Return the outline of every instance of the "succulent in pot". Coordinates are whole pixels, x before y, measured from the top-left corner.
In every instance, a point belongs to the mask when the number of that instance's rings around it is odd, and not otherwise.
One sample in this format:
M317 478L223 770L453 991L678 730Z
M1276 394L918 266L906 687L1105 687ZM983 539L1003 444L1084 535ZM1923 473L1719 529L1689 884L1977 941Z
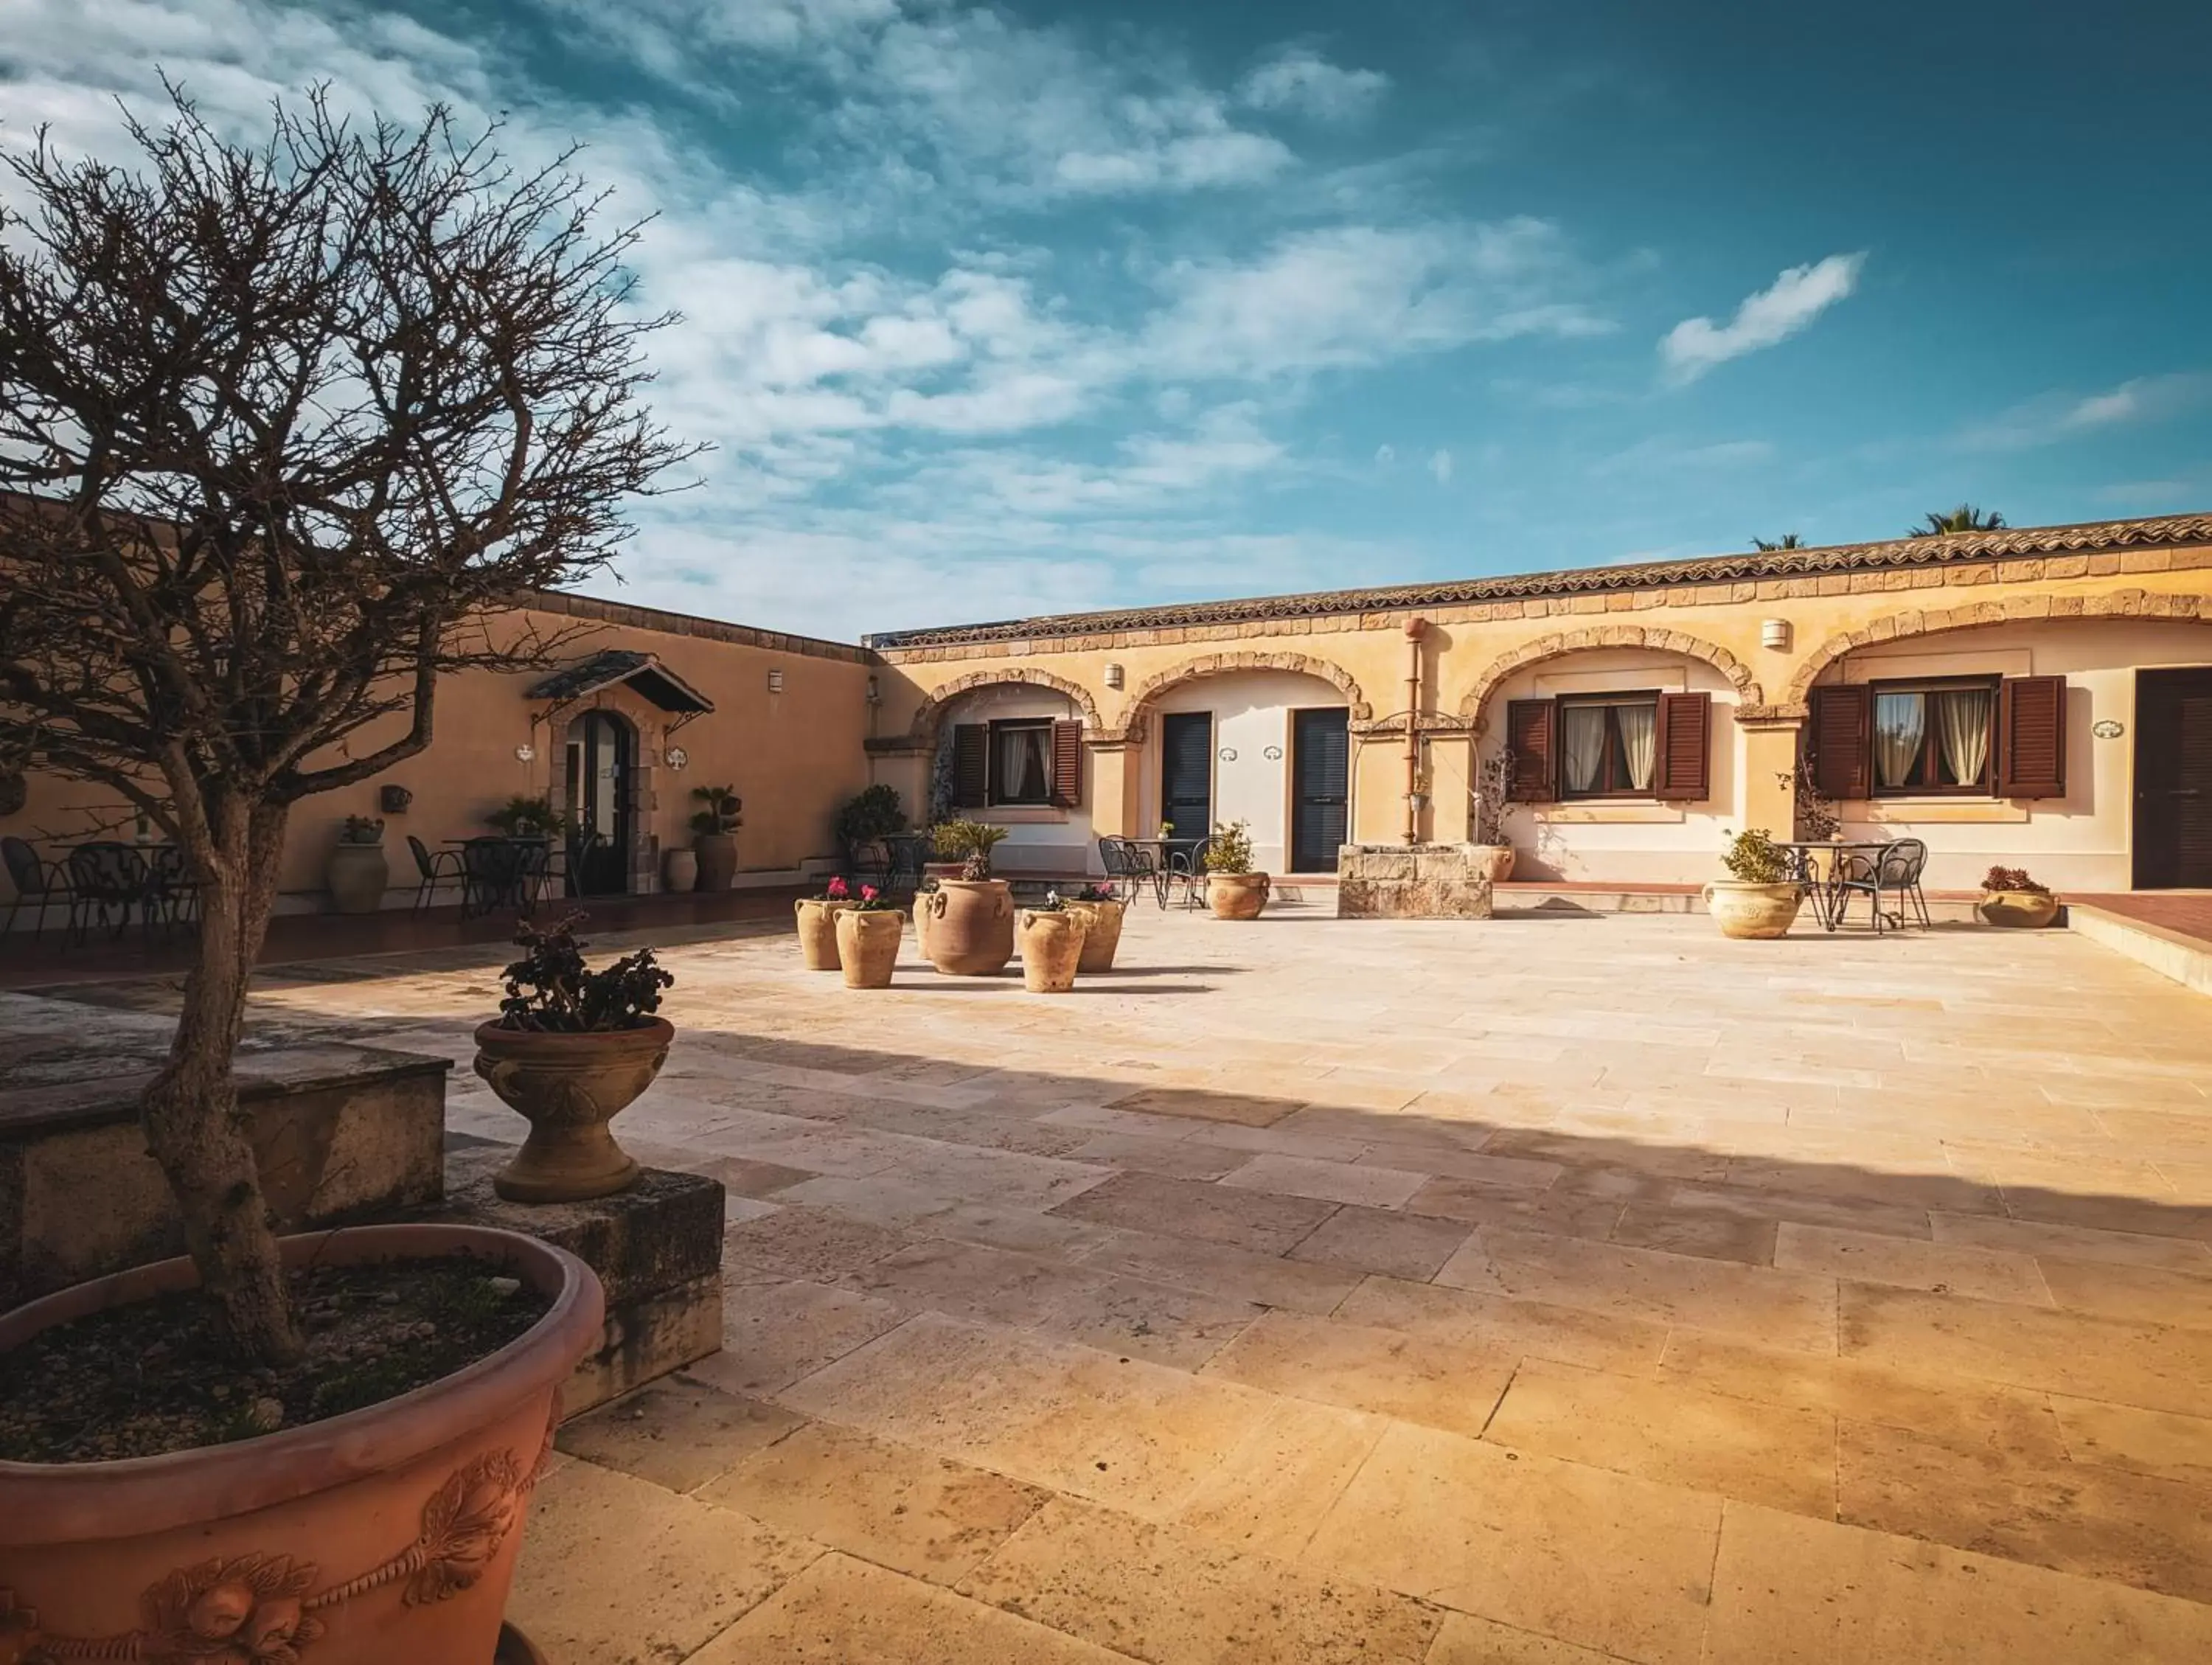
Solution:
M927 869L935 877L969 877L963 871L971 860L981 860L980 878L989 878L993 850L1009 836L1009 828L965 819L942 821L930 829L931 849L937 860Z
M1268 874L1254 872L1254 851L1248 823L1243 820L1217 826L1202 858L1207 873L1206 898L1216 919L1247 921L1259 917L1268 901L1272 884Z
M1097 974L1112 970L1126 915L1126 904L1110 886L1090 883L1063 900L1065 908L1085 917L1086 929L1078 970L1084 974Z
M809 970L834 971L842 969L836 926L836 914L854 906L855 899L844 877L830 877L819 896L798 899L795 904L795 915L804 966Z
M890 985L903 933L904 915L887 903L877 886L861 884L855 897L834 915L836 950L846 987L879 988Z
M475 1068L501 1099L531 1122L531 1132L514 1160L493 1179L502 1197L525 1202L571 1201L610 1194L634 1183L640 1167L616 1142L607 1124L652 1084L665 1060L675 1032L658 1012L661 991L674 982L647 947L595 970L587 966L574 932L580 913L542 931L526 921L515 934L524 956L507 968L501 1018L477 1027Z
M1762 829L1752 829L1734 836L1722 860L1731 878L1709 883L1704 889L1708 908L1724 936L1736 939L1771 939L1785 935L1799 913L1804 894L1790 853Z
M484 823L506 837L521 839L550 839L565 829L566 817L553 805L549 793L534 796L516 794L484 817Z
M1018 909L1015 930L1023 961L1024 986L1030 993L1068 993L1074 986L1088 930L1089 915L1065 904L1056 890L1048 891L1042 905Z
M389 869L381 843L385 823L380 818L349 815L343 819L326 869L326 882L334 910L345 915L373 914L380 910L389 880Z
M701 806L690 817L694 851L697 860L697 888L705 892L727 891L733 883L737 860L735 833L743 825L742 800L730 786L695 787L690 796Z
M2045 885L2034 879L2027 870L1995 865L1985 874L1975 911L1984 923L2014 928L2039 928L2049 926L2057 916L2061 900Z

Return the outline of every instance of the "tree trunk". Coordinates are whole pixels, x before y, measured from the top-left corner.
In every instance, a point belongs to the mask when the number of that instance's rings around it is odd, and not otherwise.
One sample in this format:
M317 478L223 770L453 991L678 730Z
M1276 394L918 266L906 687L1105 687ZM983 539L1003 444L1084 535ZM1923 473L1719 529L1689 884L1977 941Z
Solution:
M250 973L263 941L277 885L286 812L283 805L239 807L211 817L211 851L191 862L200 885L201 915L198 958L185 986L182 1010L167 1060L143 1097L140 1114L150 1149L165 1172L183 1217L187 1247L238 1350L254 1363L274 1364L298 1356L301 1343L289 1311L276 1243L234 1080L232 1059L240 1037Z

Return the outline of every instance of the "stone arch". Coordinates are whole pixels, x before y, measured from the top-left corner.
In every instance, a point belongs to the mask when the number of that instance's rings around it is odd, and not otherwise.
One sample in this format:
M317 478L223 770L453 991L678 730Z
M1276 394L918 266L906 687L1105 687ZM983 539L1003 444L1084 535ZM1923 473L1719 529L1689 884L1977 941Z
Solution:
M1141 682L1130 694L1123 718L1123 728L1133 730L1141 721L1148 704L1176 685L1208 676L1238 671L1275 671L1306 674L1331 683L1344 696L1352 721L1365 720L1371 715L1371 708L1356 679L1338 665L1310 655L1288 652L1232 652L1197 657L1180 663Z
M1786 696L1791 708L1804 708L1814 682L1830 665L1853 651L1880 642L1984 626L2062 618L2135 618L2212 623L2212 598L2148 592L2137 588L2089 596L2021 595L1942 611L1911 610L1876 618L1863 627L1832 636L1802 662L1789 685Z
M908 729L908 738L922 745L933 743L947 707L960 696L975 690L995 685L1027 684L1047 688L1062 694L1075 702L1086 731L1097 731L1100 726L1097 702L1091 692L1078 683L1042 670L1027 667L1012 667L966 673L930 691L915 712Z
M1542 636L1509 651L1489 663L1458 707L1462 720L1478 733L1483 730L1485 705L1500 685L1515 672L1537 662L1591 649L1632 647L1678 654L1703 661L1719 671L1737 690L1740 717L1748 709L1764 709L1764 692L1748 666L1726 648L1676 630L1619 625L1593 627Z

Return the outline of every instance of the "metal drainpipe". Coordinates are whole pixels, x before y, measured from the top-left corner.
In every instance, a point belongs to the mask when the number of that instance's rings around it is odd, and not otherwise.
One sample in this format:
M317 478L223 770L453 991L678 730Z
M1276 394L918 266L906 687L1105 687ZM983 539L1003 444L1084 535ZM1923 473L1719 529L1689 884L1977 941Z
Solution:
M1405 843L1410 847L1419 843L1419 782L1421 755L1419 718L1422 700L1422 639L1427 628L1427 620L1417 615L1405 624L1409 655L1405 710L1407 732L1406 753Z

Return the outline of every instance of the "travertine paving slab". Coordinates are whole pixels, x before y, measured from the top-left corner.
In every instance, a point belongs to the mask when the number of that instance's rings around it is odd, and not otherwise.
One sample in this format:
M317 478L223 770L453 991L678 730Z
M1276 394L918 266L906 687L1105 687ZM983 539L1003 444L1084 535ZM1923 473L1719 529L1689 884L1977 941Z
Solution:
M1656 1368L1668 1341L1665 1325L1547 1303L1372 1276L1346 1297L1335 1313L1340 1319L1451 1340L1479 1343L1494 1349L1595 1368L1633 1371Z
M1929 1215L1935 1240L2039 1255L2055 1255L2074 1260L2142 1266L2212 1279L2212 1245L2191 1238L2125 1233L2031 1221L1936 1212Z
M725 1235L725 1261L787 1278L830 1283L903 1247L909 1240L902 1234L821 1207L793 1206L779 1209L775 1215L732 1225Z
M1621 1244L1756 1266L1774 1265L1778 1221L1743 1212L1664 1206L1631 1202L1623 1209L1611 1232L1610 1241Z
M1357 1270L1306 1262L1293 1251L1291 1259L1202 1240L1137 1231L1113 1230L1102 1232L1101 1240L1079 1251L1085 1265L1241 1302L1322 1314L1332 1311L1360 1279Z
M1264 1417L1179 1506L1175 1517L1182 1524L1231 1547L1288 1560L1301 1554L1321 1520L1371 1453L1388 1425L1383 1419L1304 1401L1281 1398L1267 1407Z
M1340 1202L1382 1207L1401 1206L1428 1182L1430 1175L1398 1169L1265 1153L1253 1158L1220 1179L1221 1185Z
M1071 1218L1224 1243L1269 1254L1285 1252L1328 1217L1335 1205L1310 1199L1134 1173L1120 1173L1054 1210Z
M1516 1360L1512 1353L1461 1340L1440 1340L1398 1330L1272 1311L1258 1319L1212 1360L1206 1374L1273 1392L1475 1435L1480 1435L1513 1373Z
M2212 1485L2212 1419L2053 1395L2049 1401L2069 1453L2076 1462L2114 1468L2203 1485Z
M1465 1223L1386 1209L1345 1206L1289 1251L1291 1260L1313 1261L1420 1281L1430 1279L1464 1242L1469 1232Z
M1619 1656L1606 1654L1468 1614L1448 1613L1425 1665L1617 1665Z
M686 1368L690 1375L737 1394L768 1395L875 1339L904 1320L905 1313L893 1303L800 1279L726 1280L722 1351Z
M2075 1261L2056 1255L2043 1255L2037 1261L2055 1303L2063 1309L2112 1318L2179 1326L2197 1330L2212 1329L2212 1278L2136 1265Z
M690 1492L750 1455L781 1439L800 1425L801 1419L780 1407L702 1382L678 1376L663 1379L562 1425L556 1437L559 1449L678 1492Z
M1773 1261L1777 1268L1990 1300L2043 1306L2052 1305L2052 1296L2033 1258L2014 1253L1785 1222L1780 1228Z
M1296 1097L1277 1097L1200 1088L1142 1089L1113 1100L1110 1108L1136 1114L1227 1122L1252 1127L1267 1127L1297 1110L1304 1099Z

